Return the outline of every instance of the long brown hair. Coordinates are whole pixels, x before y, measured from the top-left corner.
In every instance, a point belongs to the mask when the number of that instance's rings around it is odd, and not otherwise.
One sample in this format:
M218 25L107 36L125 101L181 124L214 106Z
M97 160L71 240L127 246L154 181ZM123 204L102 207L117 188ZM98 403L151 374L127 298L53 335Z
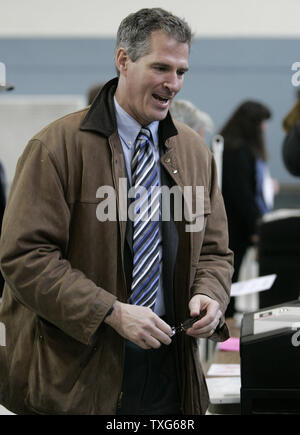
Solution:
M296 124L300 121L300 94L299 96L299 100L293 107L286 116L283 121L283 127L286 133L287 133L294 128Z
M263 131L261 127L262 122L271 118L271 112L269 108L259 102L253 101L246 101L237 108L220 132L224 139L224 149L236 149L243 143L250 147L251 151L254 153L255 157L259 157L266 161L267 157Z

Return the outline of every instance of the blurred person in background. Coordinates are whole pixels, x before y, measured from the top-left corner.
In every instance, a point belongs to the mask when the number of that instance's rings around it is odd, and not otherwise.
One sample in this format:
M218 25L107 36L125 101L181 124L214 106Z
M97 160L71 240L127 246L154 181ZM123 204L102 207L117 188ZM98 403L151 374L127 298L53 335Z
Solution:
M298 100L296 103L286 116L283 121L283 128L286 133L283 145L283 160L285 165L287 169L292 175L296 176L300 176L300 89L298 92Z
M214 129L214 124L212 119L209 114L200 110L193 104L189 101L185 100L174 100L170 107L170 112L173 118L186 124L198 133L204 140L207 133L212 133Z
M265 133L267 122L271 117L271 111L267 106L255 101L246 101L237 108L223 127L220 133L224 139L222 190L228 219L229 239L229 244L235 255L235 271L233 277L233 282L237 282L242 262L248 248L256 244L258 240L257 229L258 220L273 207L273 198L276 188L276 183L271 179L267 163L267 153L265 143ZM226 313L226 317L231 317L235 314L234 303L234 298L232 298Z

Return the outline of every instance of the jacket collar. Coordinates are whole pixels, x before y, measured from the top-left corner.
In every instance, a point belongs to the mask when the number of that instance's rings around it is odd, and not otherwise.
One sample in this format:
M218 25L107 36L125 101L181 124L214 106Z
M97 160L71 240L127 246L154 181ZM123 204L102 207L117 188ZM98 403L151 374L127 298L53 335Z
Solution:
M118 83L118 78L114 78L105 84L101 91L95 99L82 122L79 130L96 132L106 137L110 136L117 131L117 125L114 104L113 99ZM161 143L164 143L169 137L177 135L178 132L173 122L169 112L168 111L167 117L159 123L159 136Z

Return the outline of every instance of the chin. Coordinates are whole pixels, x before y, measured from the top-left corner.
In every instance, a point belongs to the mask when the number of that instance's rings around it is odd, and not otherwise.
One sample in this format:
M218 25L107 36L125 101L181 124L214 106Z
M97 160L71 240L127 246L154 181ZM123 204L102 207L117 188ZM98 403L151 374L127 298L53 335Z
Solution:
M153 118L151 122L156 121L154 120L159 121L161 121L165 119L167 115L168 111L168 108L167 110L161 111L155 111L155 113L153 113L153 117L151 118Z

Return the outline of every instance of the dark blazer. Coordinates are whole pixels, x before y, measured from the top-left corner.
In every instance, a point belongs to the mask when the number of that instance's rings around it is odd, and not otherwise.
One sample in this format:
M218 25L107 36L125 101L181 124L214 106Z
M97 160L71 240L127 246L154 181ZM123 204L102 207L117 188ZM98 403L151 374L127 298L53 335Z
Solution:
M296 176L300 176L300 121L286 136L283 145L283 151L282 149L284 163L287 169L292 175Z
M249 147L245 144L241 143L241 145L235 149L224 149L223 158L223 171L222 190L228 219L229 237L229 242L231 249L244 245L251 245L250 237L257 232L256 226L258 218L261 216L255 200L256 188L256 159Z

